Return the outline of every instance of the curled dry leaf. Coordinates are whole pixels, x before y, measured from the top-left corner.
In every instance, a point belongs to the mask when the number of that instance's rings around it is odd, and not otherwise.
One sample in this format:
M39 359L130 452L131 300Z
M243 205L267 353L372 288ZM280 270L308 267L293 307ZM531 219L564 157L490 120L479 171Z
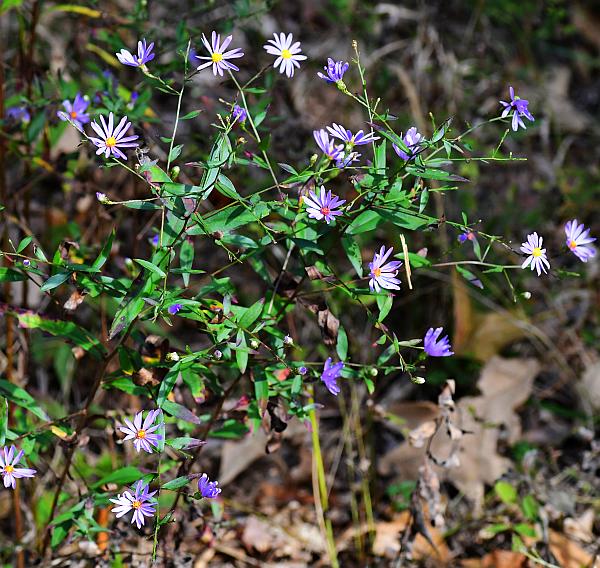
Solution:
M418 427L410 431L409 436L409 443L415 448L422 448L427 440L433 436L437 427L437 423L433 420L425 422Z

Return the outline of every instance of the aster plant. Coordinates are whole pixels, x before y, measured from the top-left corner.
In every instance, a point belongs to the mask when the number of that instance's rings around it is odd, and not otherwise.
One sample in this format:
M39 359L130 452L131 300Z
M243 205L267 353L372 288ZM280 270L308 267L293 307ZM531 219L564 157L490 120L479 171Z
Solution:
M138 453L142 450L148 453L152 453L154 449L158 449L161 438L163 437L155 432L164 426L162 422L155 424L156 420L161 417L161 410L153 410L148 412L145 419L143 419L143 412L137 412L132 420L124 418L125 426L120 426L118 429L126 435L124 441L132 440L135 449Z
M590 244L597 239L589 236L591 230L586 228L583 223L579 224L576 218L566 223L565 227L566 241L566 245L573 254L583 262L589 262L587 261L596 255L596 248Z
M328 224L338 216L343 214L342 210L338 209L347 201L340 200L338 196L332 194L331 190L326 192L322 185L318 195L311 191L308 197L304 197L303 201L306 206L309 217L319 220L323 220Z
M137 42L137 54L132 53L125 49L121 49L120 52L116 53L117 59L124 65L135 67L143 67L148 62L155 58L155 54L152 53L154 46L154 42L147 44L146 39Z
M440 335L444 332L442 327L437 328L429 328L423 340L424 350L427 355L434 357L446 357L451 356L454 354L451 350L451 346L447 334L440 339Z
M123 148L131 148L136 147L140 144L133 142L140 137L136 135L125 136L131 126L131 122L128 122L127 115L122 118L116 127L114 127L114 115L110 111L107 125L103 115L99 115L100 125L93 120L90 125L98 137L89 137L90 141L98 148L96 152L97 155L104 154L105 158L113 157L127 160L127 156L122 151Z
M202 38L202 42L210 55L208 56L195 56L201 60L208 60L196 68L200 70L212 66L213 75L223 76L225 71L239 71L239 68L230 60L240 58L245 55L239 47L228 51L226 51L233 39L232 35L227 36L221 44L221 36L214 31L211 33L211 39L210 43L203 33Z
M116 506L110 510L112 511L118 519L133 511L131 523L136 525L139 530L145 525L146 519L154 516L156 512L156 500L152 498L158 491L149 491L149 485L140 479L130 490L123 491L123 494L118 494L116 498L108 499Z
M301 53L300 42L294 42L292 34L274 33L272 39L267 40L267 44L263 46L268 54L276 56L274 67L279 69L280 73L285 75L289 78L293 77L295 70L300 67L300 62L308 58Z
M545 248L543 248L543 238L535 232L527 236L527 242L522 243L520 250L528 256L522 264L523 269L530 267L531 271L536 271L538 276L541 276L542 272L547 273L547 271L550 267Z
M379 292L383 289L390 290L400 290L400 280L396 278L399 269L402 265L401 261L388 261L388 258L392 255L393 251L392 247L386 250L386 246L382 246L379 251L374 255L373 259L369 264L370 274L369 286L372 291Z
M509 102L501 101L499 103L505 107L501 115L502 118L508 117L512 114L511 126L513 131L517 131L519 127L526 129L526 125L523 121L523 117L533 122L535 120L528 108L529 101L521 98L515 95L514 89L511 85L509 88L510 100Z
M18 466L24 455L24 451L22 450L17 451L17 449L13 444L9 447L4 447L0 448L0 473L5 488L10 488L15 489L17 479L26 478L32 478L36 475L36 470Z

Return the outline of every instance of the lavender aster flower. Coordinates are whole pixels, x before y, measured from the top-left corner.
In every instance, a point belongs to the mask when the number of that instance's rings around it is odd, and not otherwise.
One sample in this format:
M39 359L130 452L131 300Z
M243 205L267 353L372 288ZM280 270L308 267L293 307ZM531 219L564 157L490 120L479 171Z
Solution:
M332 365L332 360L330 356L326 361L323 372L321 376L321 379L327 388L333 395L338 396L340 389L337 383L337 379L340 375L341 371L344 367L344 362L339 362Z
M334 140L330 138L328 132L324 129L323 129L313 131L314 139L321 150L329 160L337 160L343 152L344 148L342 144L336 146Z
M25 478L31 478L35 476L36 470L27 468L17 467L24 454L23 450L18 451L14 445L11 445L10 448L4 447L0 448L0 475L2 476L4 487L15 489L16 485L16 479Z
M232 121L234 123L243 124L247 118L247 111L242 107L236 104L234 104L231 115Z
M140 144L132 142L140 137L136 135L130 136L124 136L131 125L131 122L127 122L127 116L124 116L114 129L114 117L112 111L109 114L108 126L102 114L99 117L102 127L94 121L91 122L91 127L100 138L89 137L93 144L98 147L97 155L104 153L106 159L112 154L115 157L127 160L127 158L120 148L136 147Z
M31 119L31 116L26 107L22 106L15 106L7 109L5 115L6 119L11 122L15 122L29 123Z
M163 436L153 433L163 425L162 421L154 425L155 420L161 415L161 409L149 411L145 419L142 424L143 412L136 413L133 419L133 423L127 418L124 419L126 426L119 426L119 430L127 435L123 441L132 440L137 453L142 449L148 453L152 453L152 446L158 448L158 444Z
M451 350L451 346L447 335L440 339L438 339L443 330L443 326L438 328L429 328L424 339L424 350L429 356L438 357L446 357L454 354Z
M201 60L209 60L201 65L196 69L201 70L212 65L213 74L223 76L225 70L239 71L239 68L228 60L244 57L244 53L238 48L226 52L225 50L232 41L232 35L227 36L221 45L220 35L213 31L211 35L211 40L210 44L204 34L202 36L202 42L210 54L210 56L196 56Z
M218 486L218 481L209 481L209 476L205 473L198 479L198 489L201 494L203 498L211 499L215 498L221 493L221 489Z
M586 229L584 224L578 224L577 218L566 223L565 227L566 239L566 245L582 262L586 262L596 254L596 249L589 244L593 242L597 239L595 238L589 237L590 229Z
M126 49L122 49L116 55L119 62L127 66L140 67L144 66L148 62L154 59L155 55L152 51L154 46L154 41L148 46L144 38L142 41L138 41L137 48L137 57Z
M341 200L329 190L326 194L325 189L322 185L318 196L312 190L309 194L309 197L305 197L304 199L309 217L319 220L324 219L328 225L336 216L342 215L342 211L337 209L347 201Z
M536 270L539 277L542 271L547 274L547 268L551 268L546 255L546 249L542 247L544 239L535 232L527 236L527 242L522 244L520 248L521 251L528 255L527 259L523 262L522 267L524 269L530 266L531 270Z
M308 373L308 370L306 366L302 366L298 368L298 372L300 375L304 375Z
M353 151L345 154L340 154L336 161L336 168L342 169L350 165L355 162L359 161L361 155L357 152Z
M398 145L392 144L393 147L397 155L404 160L408 161L414 158L417 152L420 142L425 138L418 132L416 127L411 127L406 133L404 137L400 135L405 145L409 150L408 154L401 149Z
M175 304L170 305L167 310L169 314L174 315L178 313L182 308L182 304L178 303L173 303Z
M512 127L513 131L517 131L520 125L523 129L527 128L521 117L524 117L533 122L535 119L528 109L528 100L515 96L514 90L511 85L509 88L510 99L511 98L510 102L498 101L505 107L501 115L503 119L513 112L512 119Z
M475 232L471 231L467 231L462 233L458 236L458 241L462 244L467 241L467 240L472 241L476 240L476 237Z
M369 286L372 291L380 292L381 288L391 290L400 290L400 280L394 277L398 274L398 270L402 265L402 261L392 261L385 263L394 250L391 246L386 253L386 247L382 246L379 252L374 255L372 262L369 263L370 273L370 277Z
M331 127L328 126L327 129L330 135L343 141L346 145L350 147L369 144L380 138L371 133L366 134L360 129L355 135L349 130L338 124L333 123Z
M81 131L82 126L90 121L89 115L85 112L89 104L89 102L82 97L78 92L72 104L70 100L64 100L62 104L66 112L58 111L57 115L60 120L65 121L71 120Z
M145 523L145 517L151 517L155 515L156 511L156 502L152 498L156 491L149 492L148 484L139 479L133 487L133 493L127 490L122 495L118 493L117 498L108 499L117 506L110 510L115 514L118 519L133 510L134 512L131 520L131 524L135 523L139 530Z
M284 33L273 33L274 39L268 40L267 44L263 46L267 53L277 56L274 65L275 68L279 67L280 73L285 73L289 79L293 77L295 69L301 67L299 62L308 58L301 53L300 42L293 43L293 37L291 33L286 36Z
M336 83L339 88L345 89L345 85L343 82L343 77L349 66L348 62L340 61L335 61L329 57L327 65L324 68L326 75L318 71L317 76L329 83Z

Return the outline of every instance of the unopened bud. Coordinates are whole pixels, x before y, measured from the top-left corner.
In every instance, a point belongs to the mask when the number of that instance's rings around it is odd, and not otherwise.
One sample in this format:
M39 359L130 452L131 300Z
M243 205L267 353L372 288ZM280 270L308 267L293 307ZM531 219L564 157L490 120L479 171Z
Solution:
M420 385L425 383L425 379L424 377L416 376L411 376L411 381L415 384L416 384Z
M173 181L175 181L179 175L180 171L180 167L178 166L174 166L171 170L171 176Z
M250 345L252 349L256 349L259 347L260 343L256 339L252 339L250 342Z
M375 377L377 376L379 372L377 368L373 367L369 369L369 372L370 376Z
M171 352L166 355L166 360L168 361L172 361L176 362L180 360L180 358L177 352Z
M524 299L529 300L532 296L531 292L527 291L522 294L522 295Z
M219 360L220 359L221 359L223 355L221 351L219 350L215 350L213 354L215 359Z
M283 340L284 344L287 345L292 345L294 344L293 339L290 335L286 335Z

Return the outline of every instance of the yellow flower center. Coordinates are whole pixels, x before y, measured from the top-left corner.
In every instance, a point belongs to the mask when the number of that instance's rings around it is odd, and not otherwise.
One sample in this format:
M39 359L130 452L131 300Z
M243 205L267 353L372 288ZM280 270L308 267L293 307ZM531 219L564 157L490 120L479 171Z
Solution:
M14 466L10 465L6 465L4 468L4 473L8 473L9 474L13 472L14 470Z
M330 214L330 208L325 206L321 208L320 212L324 215L326 216Z
M116 146L117 142L114 136L112 136L108 138L105 143L108 148Z
M573 240L571 240L568 245L571 250L575 250L577 247L577 243Z
M380 277L381 275L381 268L375 268L373 271L374 276L376 277Z
M292 56L291 52L289 50L285 49L281 51L281 57L284 59L290 59Z
M216 53L213 53L211 57L213 62L217 63L223 60L223 54L215 52Z
M70 114L71 118L75 119L76 117L77 119L77 113L74 111L73 110Z
M142 429L141 429L137 431L136 437L139 439L145 439L146 435L146 431Z
M137 500L135 500L132 504L132 508L136 509L136 510L140 508L142 505L141 501Z
M536 257L540 257L542 254L541 250L539 247L535 247L532 251L532 256L538 258Z

